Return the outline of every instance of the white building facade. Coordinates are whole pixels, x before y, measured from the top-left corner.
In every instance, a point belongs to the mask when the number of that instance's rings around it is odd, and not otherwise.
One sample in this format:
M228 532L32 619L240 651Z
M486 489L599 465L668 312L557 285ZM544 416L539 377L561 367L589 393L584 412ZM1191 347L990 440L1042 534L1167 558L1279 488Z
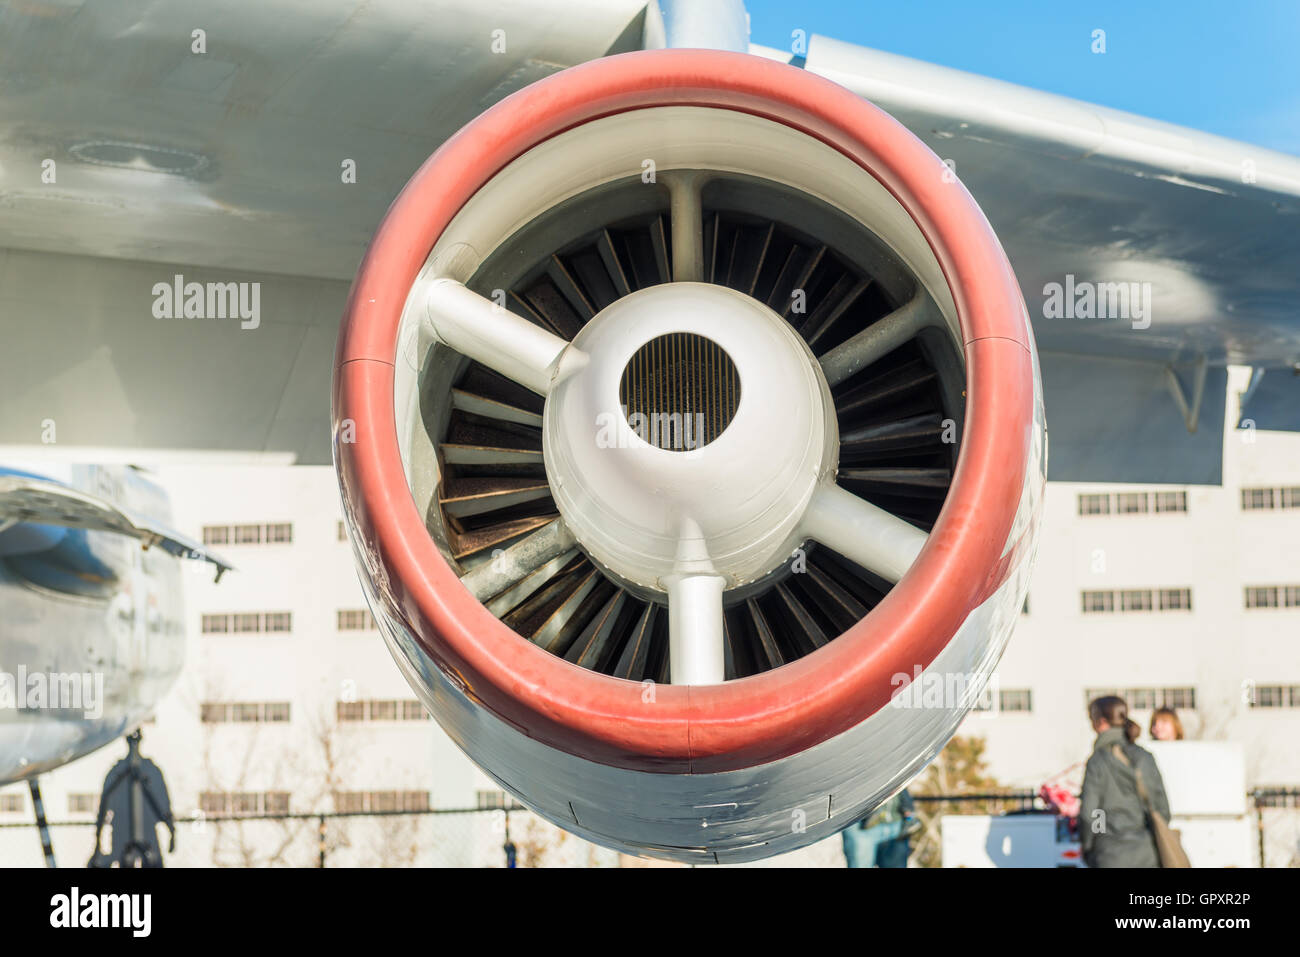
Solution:
M215 585L208 566L193 562L185 571L189 643L186 671L144 732L143 749L166 773L175 814L200 820L182 825L172 865L315 864L320 858L319 822L216 823L231 815L477 808L498 805L505 797L427 717L388 654L365 606L342 525L336 480L329 467L164 467L157 477L171 492L176 526L230 559L237 569ZM1120 693L1144 727L1154 706L1174 706L1192 738L1239 742L1245 749L1248 787L1300 787L1300 458L1300 435L1228 431L1222 487L1172 487L1051 483L1045 497L1042 538L1026 611L997 672L992 709L971 713L958 733L984 737L990 774L1003 786L1036 788L1052 775L1086 759L1093 739L1085 704L1094 693ZM422 863L502 865L503 814L471 814L326 823L326 862L367 865ZM48 816L53 821L92 821L105 774L125 748L113 746L41 779ZM614 856L513 814L514 842L546 863L608 864ZM6 864L42 864L35 828L0 829L0 857ZM91 856L91 828L55 828L53 844L61 865L81 865ZM0 824L32 820L25 784L0 790Z
M506 797L431 721L390 658L365 604L342 525L337 483L330 467L169 467L155 475L171 494L175 526L232 562L236 569L214 584L210 565L187 563L184 576L188 630L187 664L181 678L143 732L142 753L157 762L166 776L174 815L198 820L182 824L169 866L318 865L323 841L327 865L445 864L503 866L506 815L485 813L327 820L323 840L318 818L268 822L229 819L255 815L457 810L504 806ZM93 822L105 775L126 749L114 745L40 779L49 821ZM511 814L512 838L526 860L530 852L564 864L610 858L576 839L560 840L528 815ZM92 827L54 827L53 846L60 866L83 866L92 854ZM35 828L0 829L0 857L6 864L43 864ZM0 790L0 824L31 820L33 812L25 784Z
M1300 788L1300 489L1300 435L1233 429L1237 392L1230 393L1221 487L1049 483L1045 498L1041 541L1025 612L998 669L992 711L971 713L958 733L984 737L990 774L1006 787L1037 789L1047 778L1087 759L1094 738L1085 709L1092 696L1115 692L1125 698L1146 740L1152 708L1175 707L1189 739L1236 742L1244 749L1247 788ZM1300 859L1294 810L1267 813L1268 863ZM1230 381L1244 385L1239 369Z

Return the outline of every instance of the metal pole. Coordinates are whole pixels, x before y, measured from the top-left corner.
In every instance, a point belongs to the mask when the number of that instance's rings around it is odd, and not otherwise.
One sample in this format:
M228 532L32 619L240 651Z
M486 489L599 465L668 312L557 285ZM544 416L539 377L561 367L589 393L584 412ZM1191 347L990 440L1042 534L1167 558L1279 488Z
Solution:
M318 850L319 854L319 868L324 869L326 866L326 817L322 814L319 818L318 832L319 836Z
M647 47L701 48L748 52L749 36L749 18L742 0L659 0L647 9Z
M517 848L510 839L509 828L509 809L504 810L505 820L505 842L503 848L506 861L505 865L507 869L513 869L517 868Z
M144 829L143 812L144 808L143 787L139 753L140 733L138 730L126 736L128 747L129 789L128 793L129 827L130 838L127 851L120 866L128 866L128 860L133 849L137 857L132 865L139 867L147 866L146 852L151 842L146 843Z
M1263 869L1266 866L1265 861L1265 834L1263 816L1263 808L1260 799L1260 794L1257 790L1252 793L1252 798L1254 802L1257 820L1257 830L1259 859L1258 866Z
M52 869L56 867L55 859L47 820L37 778L33 777L28 781L31 794L36 822L40 836L47 867Z

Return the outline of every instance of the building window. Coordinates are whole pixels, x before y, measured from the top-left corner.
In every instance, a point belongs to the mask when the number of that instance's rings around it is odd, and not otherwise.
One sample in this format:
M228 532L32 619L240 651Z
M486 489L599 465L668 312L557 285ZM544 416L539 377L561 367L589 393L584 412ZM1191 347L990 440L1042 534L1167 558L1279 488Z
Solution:
M352 702L336 702L338 721L394 721L429 720L429 715L418 700L393 700L384 699Z
M1032 712L1032 697L1030 689L1022 690L1002 690L999 694L999 710L1003 712L1018 712L1027 713Z
M345 523L341 520L337 520L337 540L341 542L346 541L347 537Z
M1251 706L1261 708L1300 708L1300 685L1270 685L1266 686L1257 686Z
M1085 702L1089 703L1096 698L1115 695L1123 698L1129 706L1130 711L1142 711L1165 707L1183 710L1195 710L1195 689L1186 687L1162 688L1091 688L1085 690Z
M1177 709L1186 709L1190 710L1195 708L1195 691L1191 688L1167 688L1162 690L1161 700L1158 707L1163 707Z
M476 790L476 800L477 808L481 810L492 809L503 809L507 807L507 802L505 792L501 790Z
M407 811L426 811L430 809L431 805L429 792L425 791L413 791L402 791L402 810Z
M365 792L334 792L334 802L336 812L345 813L359 813L365 811Z
M1281 508L1300 508L1300 485L1293 487L1287 487L1280 489Z
M201 722L206 723L223 723L229 721L229 706L224 703L205 703L201 705Z
M269 814L286 814L290 813L290 795L288 792L276 791L268 792L264 795L264 813Z
M246 702L224 703L209 702L201 704L201 721L205 723L235 723L288 722L290 714L290 704L286 702Z
M1169 491L1167 492L1158 492L1154 494L1155 511L1159 513L1176 512L1187 512L1186 491Z
M229 795L223 792L209 792L205 791L200 794L200 810L206 815L228 815L230 806Z
M237 816L245 816L256 815L260 813L259 806L260 802L258 793L248 792L236 792L231 795L231 803L232 813Z
M229 526L204 526L202 530L202 537L204 545L224 545L229 543Z
M1286 690L1285 686L1257 686L1254 690L1254 695L1251 703L1252 707L1265 708L1277 708L1285 706Z
M244 612L232 614L211 614L202 616L202 631L207 634L232 633L246 634L267 632L272 633L286 633L292 631L292 612L274 612L264 613Z
M234 544L260 544L262 540L262 525L239 525L234 527Z
M23 811L25 807L24 798L21 793L11 793L7 794L0 794L0 813L19 813Z
M342 813L385 812L406 811L428 811L431 806L429 791L409 790L384 790L382 791L335 791L333 797L336 811Z
M345 702L341 701L337 703L337 720L341 722L361 721L365 720L365 702L361 701L351 702Z
M1138 493L1116 493L1116 512L1120 514L1148 513L1149 497L1147 492Z
M1191 610L1191 588L1156 589L1126 589L1119 592L1118 610L1125 612L1149 612L1158 607L1161 611ZM1085 614L1113 612L1117 610L1115 591L1083 591L1082 596L1082 609Z
M203 526L203 544L215 545L238 544L280 544L292 542L292 523L269 523L264 525L252 524L229 526Z
M1145 688L1128 689L1127 703L1132 710L1151 710L1157 707L1156 702L1158 695L1157 689Z
M1245 591L1245 605L1246 609L1259 608L1277 608L1282 607L1291 608L1300 607L1300 585L1281 585L1279 586L1246 586Z
M1277 586L1247 586L1245 590L1245 605L1246 609L1259 608L1279 608L1279 595Z
M235 792L232 796L232 808L235 814L247 816L260 815L262 811L262 795L255 792Z
M68 814L93 814L97 811L98 795L91 793L69 793L68 798Z
M344 609L337 612L337 629L342 631L374 630L376 626L374 619L368 609Z
M260 721L262 713L261 706L256 703L236 703L231 706L231 721L237 723L250 723Z
M1242 488L1242 510L1274 509L1274 490L1270 488Z
M1123 590L1121 594L1121 610L1126 612L1143 611L1152 611L1152 594L1150 590Z
M1114 593L1110 591L1083 591L1082 596L1082 609L1084 613L1102 613L1114 611Z
M205 815L222 816L257 816L289 813L290 797L288 792L275 791L271 792L225 792L205 791L200 794L200 809Z
M1101 515L1110 513L1110 494L1079 494L1078 499L1078 515Z
M278 523L276 524L268 524L265 528L266 542L269 544L292 543L292 523Z
M283 723L290 721L290 704L287 702L268 702L265 706L265 721L276 723Z

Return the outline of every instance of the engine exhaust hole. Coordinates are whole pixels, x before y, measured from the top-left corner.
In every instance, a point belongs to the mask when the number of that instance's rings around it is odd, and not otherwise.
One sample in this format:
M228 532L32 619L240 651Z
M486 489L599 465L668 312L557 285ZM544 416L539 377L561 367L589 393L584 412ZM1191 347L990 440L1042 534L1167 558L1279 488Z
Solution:
M732 359L718 344L707 338L693 333L671 333L653 339L641 346L628 362L620 381L620 403L629 425L642 440L655 447L669 451L688 451L704 447L718 438L734 418L741 396L740 376Z

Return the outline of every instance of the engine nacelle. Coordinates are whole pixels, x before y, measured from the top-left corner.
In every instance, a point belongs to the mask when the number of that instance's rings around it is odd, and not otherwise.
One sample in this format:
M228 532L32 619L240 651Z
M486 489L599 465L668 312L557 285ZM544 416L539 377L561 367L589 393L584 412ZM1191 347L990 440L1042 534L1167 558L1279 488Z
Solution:
M903 787L939 751L983 692L1025 601L1045 472L1045 426L1033 336L1015 276L983 214L946 165L891 117L835 84L796 68L742 54L670 49L616 56L566 70L501 101L444 144L411 179L379 227L353 286L340 336L334 387L334 451L351 535L373 612L402 672L447 733L484 770L531 809L588 840L636 854L693 862L747 861L795 849L840 830Z

